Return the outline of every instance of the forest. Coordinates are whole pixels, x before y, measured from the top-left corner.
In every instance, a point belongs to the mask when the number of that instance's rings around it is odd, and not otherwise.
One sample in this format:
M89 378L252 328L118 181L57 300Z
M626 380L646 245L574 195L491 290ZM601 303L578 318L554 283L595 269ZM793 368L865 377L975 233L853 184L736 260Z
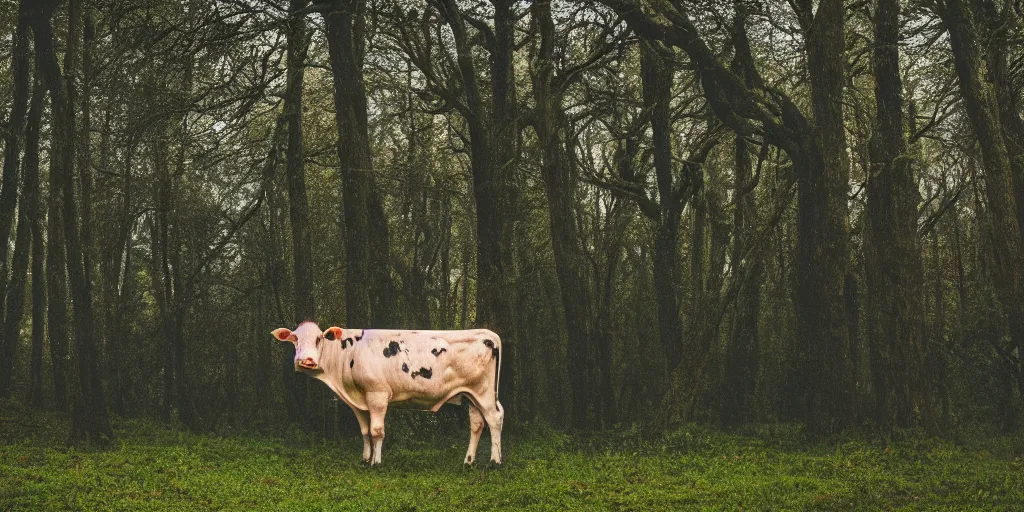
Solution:
M555 438L588 454L598 439L694 447L691 436L741 444L778 435L804 447L856 438L880 454L894 439L932 440L939 448L905 448L915 457L949 445L970 458L972 442L999 444L993 474L1024 463L1024 5L1019 0L9 0L0 4L0 409L0 473L18 474L20 449L103 449L151 440L139 432L171 432L153 443L178 446L213 436L294 434L336 448L359 436L352 414L327 388L295 372L292 344L274 342L269 331L314 319L322 328L491 329L504 340L501 386L513 468L517 439L537 441L529 456L545 458ZM465 410L395 416L407 439L465 437ZM0 485L0 501L26 505L25 483L14 478ZM837 492L853 504L892 507L888 501ZM683 508L667 498L619 508ZM1000 483L1006 496L1024 497L1022 484ZM1001 499L981 473L977 486ZM212 501L211 509L242 504Z

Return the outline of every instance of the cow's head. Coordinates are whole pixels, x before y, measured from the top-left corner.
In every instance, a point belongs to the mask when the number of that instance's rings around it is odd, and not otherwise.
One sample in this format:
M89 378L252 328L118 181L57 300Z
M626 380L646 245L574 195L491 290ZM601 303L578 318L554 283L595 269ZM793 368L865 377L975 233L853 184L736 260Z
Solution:
M322 352L322 346L325 340L332 341L340 339L342 332L339 327L331 327L322 332L315 322L304 322L293 331L286 328L275 329L271 334L278 340L284 342L292 342L295 346L295 355L294 362L296 371L308 370L315 371L320 370L320 359Z

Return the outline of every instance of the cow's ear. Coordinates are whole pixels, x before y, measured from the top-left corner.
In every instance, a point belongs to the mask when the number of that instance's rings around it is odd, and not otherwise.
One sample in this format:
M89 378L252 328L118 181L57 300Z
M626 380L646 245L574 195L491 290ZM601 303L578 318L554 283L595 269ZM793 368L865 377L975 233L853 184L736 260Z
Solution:
M295 343L297 341L297 337L293 332L286 328L278 328L271 332L271 333L278 341Z
M332 326L324 331L324 338L330 341L335 341L340 339L342 335L342 329L336 326Z

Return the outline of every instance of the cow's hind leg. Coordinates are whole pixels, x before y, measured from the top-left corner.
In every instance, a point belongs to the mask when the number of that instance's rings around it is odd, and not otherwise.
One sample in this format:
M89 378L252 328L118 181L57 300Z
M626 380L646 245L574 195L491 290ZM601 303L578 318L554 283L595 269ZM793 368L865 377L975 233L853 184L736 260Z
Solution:
M476 406L470 403L469 408L470 430L470 440L465 460L465 464L469 465L474 463L479 442L485 425L485 421L482 413Z
M492 444L490 462L501 465L502 461L501 446L501 433L504 416L504 412L500 403L495 399L492 403L484 407L482 411L485 420L490 430L491 446Z
M370 434L370 416L369 412L353 408L353 411L359 424L361 433L363 440L363 445L362 462L369 464L371 461L372 453L372 440Z
M371 465L378 465L382 463L382 447L383 439L385 434L384 421L387 409L388 399L387 393L367 393L367 403L369 408L370 426L370 435L373 443L372 458Z

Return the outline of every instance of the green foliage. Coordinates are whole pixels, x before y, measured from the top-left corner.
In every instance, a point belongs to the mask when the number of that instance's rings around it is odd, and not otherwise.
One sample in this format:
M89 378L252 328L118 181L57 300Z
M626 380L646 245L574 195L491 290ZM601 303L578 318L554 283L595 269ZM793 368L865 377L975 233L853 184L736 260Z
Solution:
M619 431L589 439L571 437L543 427L531 427L506 435L506 466L497 470L482 464L467 469L461 464L467 434L450 426L418 440L406 433L386 439L383 468L365 468L359 464L360 445L356 436L339 443L321 443L293 431L280 436L237 434L227 437L186 433L144 420L116 423L119 444L106 452L65 448L66 425L52 416L6 406L0 416L0 509L67 510L634 510L724 509L728 510L937 509L1012 510L1024 501L1024 435L1004 436L975 432L967 433L963 443L930 439L909 433L886 442L847 441L807 445L800 428L785 425L761 426L742 436L690 425L659 440L642 440L636 431ZM486 460L487 442L481 444L480 460Z

